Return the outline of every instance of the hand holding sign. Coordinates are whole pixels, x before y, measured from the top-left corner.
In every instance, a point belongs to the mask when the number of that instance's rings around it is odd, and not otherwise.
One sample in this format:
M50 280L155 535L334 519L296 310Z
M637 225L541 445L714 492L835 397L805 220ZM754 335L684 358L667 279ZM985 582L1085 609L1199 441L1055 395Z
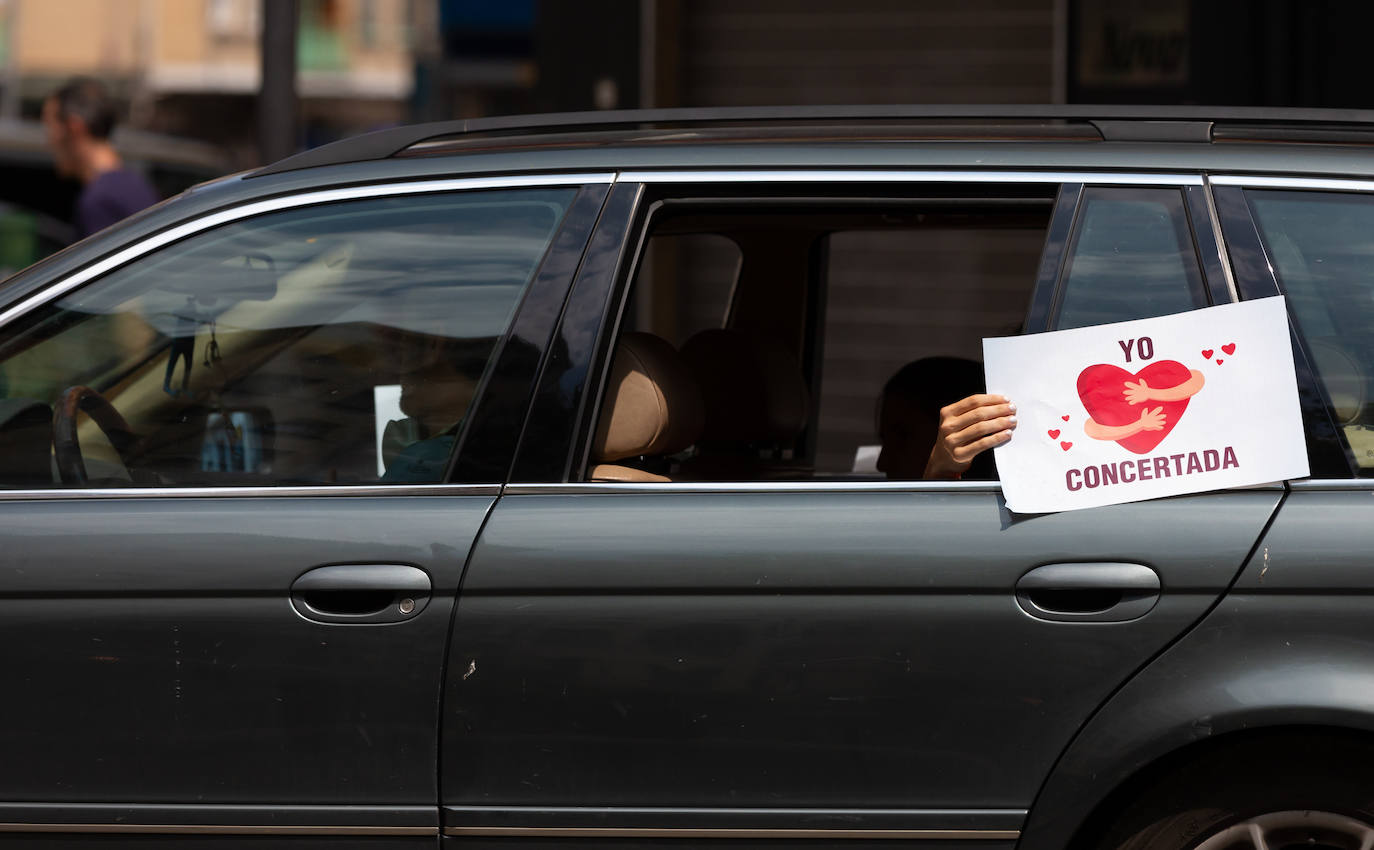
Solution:
M1017 423L1016 408L1006 396L981 394L968 397L941 409L937 437L923 477L927 479L955 480L961 477L979 453L1005 443L1010 440Z
M1283 298L1270 298L1157 318L1020 337L983 340L988 390L1015 395L1020 406L1019 417L1049 439L1007 442L995 449L1007 507L1016 512L1043 512L1101 505L1280 480L1309 474ZM1266 399L1264 416L1239 416L1257 397ZM1081 423L1082 440L1076 440L1069 419Z

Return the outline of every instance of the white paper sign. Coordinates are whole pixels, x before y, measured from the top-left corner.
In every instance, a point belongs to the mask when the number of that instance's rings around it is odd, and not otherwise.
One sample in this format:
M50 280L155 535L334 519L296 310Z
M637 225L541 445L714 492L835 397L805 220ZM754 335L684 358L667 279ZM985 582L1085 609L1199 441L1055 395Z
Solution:
M1007 508L1018 513L1053 512L1305 477L1309 472L1284 299L1275 297L1156 318L1025 336L983 340L987 391L1008 396L1017 407L1018 425L1010 442L994 450Z

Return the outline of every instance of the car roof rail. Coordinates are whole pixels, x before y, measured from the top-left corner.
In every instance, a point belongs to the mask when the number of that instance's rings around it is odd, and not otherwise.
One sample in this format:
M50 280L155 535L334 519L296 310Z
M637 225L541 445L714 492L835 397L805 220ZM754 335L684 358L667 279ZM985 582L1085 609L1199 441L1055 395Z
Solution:
M843 122L921 122L944 120L1074 122L1091 126L1107 141L1208 141L1226 139L1253 141L1361 141L1374 132L1374 110L1244 107L1014 104L1010 105L923 105L734 107L628 110L515 115L400 126L369 132L298 153L250 173L252 178L307 168L388 159L426 141L490 135L526 136L551 132L702 128L783 123L832 124ZM1235 124L1235 132L1221 129Z

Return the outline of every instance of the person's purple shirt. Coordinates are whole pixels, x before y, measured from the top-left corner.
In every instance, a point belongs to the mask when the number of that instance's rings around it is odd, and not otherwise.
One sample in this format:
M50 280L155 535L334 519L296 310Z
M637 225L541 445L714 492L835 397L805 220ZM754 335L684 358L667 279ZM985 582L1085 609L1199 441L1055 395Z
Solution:
M77 239L83 238L115 223L140 210L157 203L160 199L156 191L144 177L136 172L122 168L101 173L84 186L77 200L75 225Z

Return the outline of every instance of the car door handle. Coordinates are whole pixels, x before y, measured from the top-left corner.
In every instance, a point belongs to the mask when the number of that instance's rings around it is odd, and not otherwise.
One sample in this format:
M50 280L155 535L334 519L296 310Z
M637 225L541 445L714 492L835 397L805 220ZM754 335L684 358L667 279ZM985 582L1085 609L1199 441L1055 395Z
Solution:
M1129 563L1062 563L1041 566L1023 575L1016 585L1016 599L1021 608L1033 617L1060 622L1119 622L1135 619L1149 612L1159 600L1161 584L1158 574L1149 566Z
M296 579L290 589L292 605L301 616L316 622L364 624L395 623L412 619L426 607L432 592L432 585L428 574L416 567L403 565L346 564L317 567L308 571Z

